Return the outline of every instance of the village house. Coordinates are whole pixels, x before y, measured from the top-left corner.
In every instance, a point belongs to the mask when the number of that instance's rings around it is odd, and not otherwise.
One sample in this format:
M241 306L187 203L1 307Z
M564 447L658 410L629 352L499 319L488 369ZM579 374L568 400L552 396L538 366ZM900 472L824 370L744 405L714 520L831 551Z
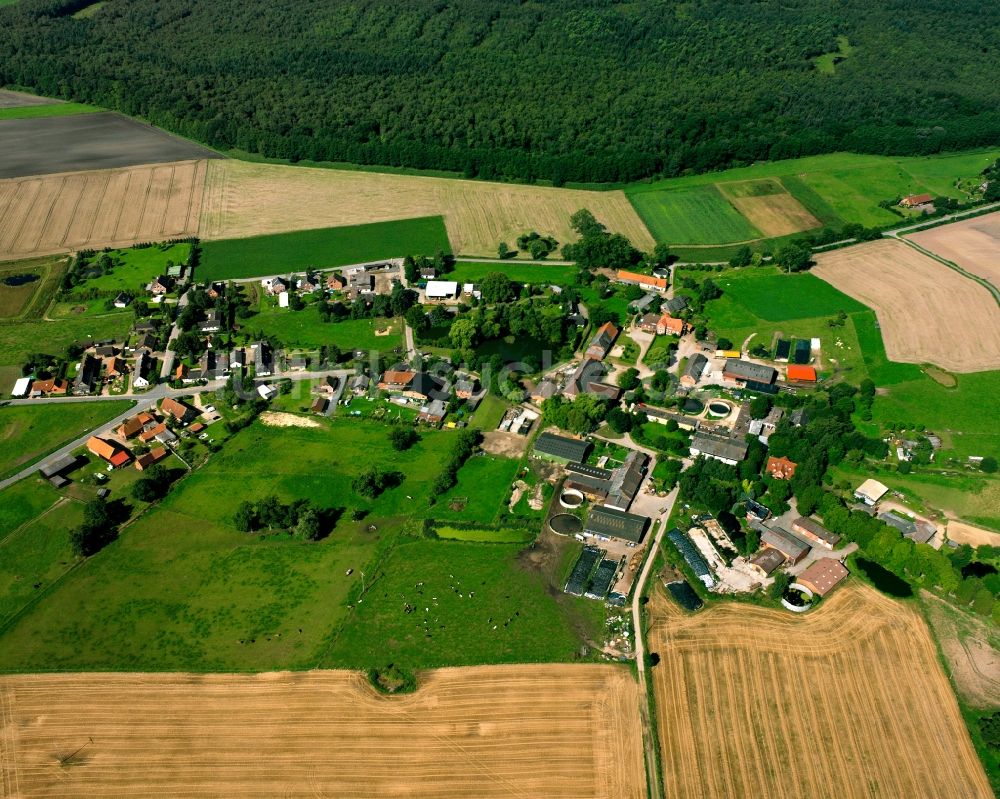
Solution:
M223 323L223 317L220 310L214 308L206 311L206 319L199 323L199 331L204 334L218 332L222 329Z
M901 207L910 208L915 208L928 205L933 202L933 195L926 193L914 194L903 197L899 204Z
M448 408L447 404L443 400L438 399L433 400L421 407L418 417L418 421L431 424L440 424L446 416Z
M701 353L697 353L689 358L687 365L679 381L682 386L689 388L695 387L703 375L708 365L708 359Z
M460 399L467 400L471 399L477 388L477 383L476 379L470 376L464 376L458 378L455 383L455 394Z
M322 396L315 398L315 399L310 407L310 412L311 412L317 415L324 415L329 407L329 398Z
M370 384L370 377L365 374L358 374L351 380L350 387L351 393L355 396L362 396L368 392Z
M391 392L401 392L407 389L412 383L417 374L413 371L409 370L394 369L385 371L378 382L377 386L379 390Z
M674 421L680 429L689 430L698 430L701 426L701 421L694 417L670 411L666 409L653 406L643 403L636 403L634 410L645 414L650 421L657 423L666 425L669 421Z
M130 295L121 292L114 298L113 307L121 309L126 308L131 303L132 299Z
M206 289L206 295L213 300L217 299L224 294L224 284L220 283L210 283Z
M765 468L766 473L772 478L782 480L789 480L794 476L797 464L784 456L780 457L773 457L768 457Z
M147 412L142 412L125 420L115 431L117 435L123 438L128 439L138 436L151 422L155 422L155 417L151 414Z
M826 595L849 576L849 571L838 561L832 558L822 558L817 560L796 577L796 581L816 595L822 597Z
M172 417L177 421L182 423L191 419L195 418L198 414L196 410L185 403L168 397L163 400L160 407L161 412Z
M329 291L341 291L347 288L348 280L342 273L334 272L327 277L326 286Z
M103 359L115 356L118 352L118 349L112 344L102 344L94 348L94 355L98 358Z
M748 522L763 522L771 516L771 510L762 504L751 499L747 499L744 503L745 517Z
M667 279L628 271L618 271L615 278L617 282L627 285L636 285L645 290L649 291L664 292L668 287L668 283Z
M133 374L132 388L147 388L151 385L150 373L152 362L151 358L146 350L141 350L136 358Z
M94 455L106 461L114 468L119 468L125 465L132 459L130 453L126 450L113 443L95 436L91 436L88 440L86 444L87 449Z
M147 443L153 440L160 434L167 429L165 423L161 422L158 422L154 421L145 427L138 437L140 441Z
M534 450L535 455L563 464L583 462L591 448L591 444L586 441L544 432L536 439Z
M661 314L657 322L656 333L659 335L671 335L682 336L686 331L687 326L685 322L668 314Z
M596 394L600 396L615 400L620 396L621 388L602 382L606 370L604 366L599 360L584 359L574 372L567 383L564 393L569 397L575 397L580 394L585 393Z
M544 378L536 384L530 393L530 398L532 402L539 405L559 392L559 387L556 382L548 378Z
M273 371L273 356L271 352L270 345L264 341L259 341L251 345L254 357L255 376L260 377L272 376Z
M783 554L776 549L769 547L765 547L749 559L749 564L756 571L764 577L768 577L777 569L786 562Z
M611 322L607 322L599 328L590 343L585 353L585 358L600 361L606 357L619 333L619 331Z
M656 333L660 314L652 313L648 313L639 318L638 323L639 328L644 332L649 333Z
M142 471L166 457L167 451L164 447L160 446L152 449L148 452L138 457L135 462L135 467L138 471Z
M262 287L272 296L276 296L288 290L288 284L286 280L279 277L267 278L261 280Z
M42 380L34 380L31 386L30 397L37 397L45 395L63 395L67 393L68 389L68 385L67 381L61 378L50 378Z
M147 289L153 296L162 296L168 294L173 289L174 283L173 279L164 274L156 278L147 285Z
M128 366L123 358L116 356L112 356L104 360L104 368L106 380L110 382L128 373Z
M98 376L100 369L100 364L95 358L88 354L84 354L81 361L76 377L73 383L72 394L79 396L87 395L93 392L95 382Z
M159 327L159 322L154 319L142 319L137 321L133 324L132 331L139 334L151 334L156 332Z
M773 407L764 419L751 421L749 427L749 433L757 436L762 443L767 444L770 437L776 430L778 424L783 417L784 413L783 409L779 407Z
M841 539L840 535L831 532L817 521L809 517L800 517L793 521L791 527L792 531L813 544L821 546L829 550L834 549Z
M644 313L653 304L656 299L656 294L648 293L637 300L632 301L629 305L629 310L634 313Z
M679 313L688 307L689 299L684 295L678 295L676 296L665 300L660 309L672 315Z

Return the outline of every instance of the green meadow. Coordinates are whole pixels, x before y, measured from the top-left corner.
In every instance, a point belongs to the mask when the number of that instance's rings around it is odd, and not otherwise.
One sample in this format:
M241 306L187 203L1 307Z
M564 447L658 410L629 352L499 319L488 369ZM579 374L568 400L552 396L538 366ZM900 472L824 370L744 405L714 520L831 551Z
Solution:
M109 274L88 279L81 285L85 288L93 288L105 291L116 291L123 290L140 291L152 280L165 273L168 263L179 264L187 263L191 250L190 243L175 243L117 250L113 250L107 253L112 259L122 261L113 267ZM96 261L99 256L95 256L92 260Z
M628 197L656 240L677 245L722 245L761 237L746 220L723 198L723 193L741 197L739 182L775 179L824 225L837 228L851 222L871 227L901 221L900 217L878 206L881 201L908 194L926 192L960 198L965 196L955 183L975 176L1000 156L998 148L964 153L921 157L893 157L839 153L757 164L723 171L640 183L624 187ZM725 260L729 251L681 249L685 260Z
M8 120L77 115L81 114L101 112L103 109L93 106L79 103L54 103L38 105L22 106L8 108L0 108L0 121ZM0 0L0 6L8 4L5 0Z
M458 261L453 272L446 275L445 279L463 283L480 281L484 276L493 272L501 272L507 275L512 281L529 284L554 284L564 286L576 282L577 267L556 264L546 265L525 264L514 261L509 261L502 264L496 263L484 263L473 261Z
M201 260L197 275L200 280L223 280L282 274L309 268L323 269L408 255L432 255L438 250L451 252L442 216L403 220L275 234L238 239L203 242Z
M9 406L0 408L0 478L7 477L40 460L49 453L129 409L133 403L125 400L117 401L98 401L87 403L46 404Z
M387 425L351 417L320 421L320 429L273 428L257 423L236 435L200 469L182 478L165 500L125 528L116 543L77 566L0 628L0 670L28 671L53 669L236 671L370 664L387 654L407 658L407 665L567 659L580 647L578 602L551 596L543 575L520 565L521 544L434 540L423 537L423 518L450 516L442 501L430 505L431 486L446 458L452 431L421 430L420 441L404 453L391 449ZM284 502L307 498L320 508L335 509L335 523L325 539L307 543L285 534L241 534L232 525L232 516L242 500L256 500L274 494ZM450 628L440 631L431 648L413 646L397 593L423 578L436 581L453 573L478 592L479 602L447 597ZM479 525L499 516L517 462L478 456L460 470L457 491L469 501L470 512L453 514L455 520ZM403 473L403 482L371 501L353 493L351 479L371 463ZM513 616L520 609L522 621L503 635L481 637L473 648L473 626L491 615ZM30 491L14 487L23 494L6 524L12 528L45 504ZM65 559L54 542L31 568L40 573ZM11 561L11 569L27 571L30 558L24 552ZM396 619L379 628L382 615ZM23 527L29 537L37 521Z
M387 351L395 349L404 345L401 320L383 319L347 319L337 322L323 322L315 306L309 305L300 311L268 306L257 314L241 321L242 330L258 332L260 337L275 337L286 346L310 349L335 345L345 352L355 349Z

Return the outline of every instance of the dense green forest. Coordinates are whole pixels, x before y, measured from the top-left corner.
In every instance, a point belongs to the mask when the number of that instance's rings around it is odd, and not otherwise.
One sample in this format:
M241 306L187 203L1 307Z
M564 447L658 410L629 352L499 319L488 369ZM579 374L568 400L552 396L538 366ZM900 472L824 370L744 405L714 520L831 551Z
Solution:
M837 150L893 154L922 154L1000 142L1000 29L995 3L978 0L649 0L626 2L607 0L395 0L110 0L91 15L72 17L92 0L22 0L0 10L0 82L114 108L216 147L240 149L273 157L445 169L481 177L532 180L612 182Z

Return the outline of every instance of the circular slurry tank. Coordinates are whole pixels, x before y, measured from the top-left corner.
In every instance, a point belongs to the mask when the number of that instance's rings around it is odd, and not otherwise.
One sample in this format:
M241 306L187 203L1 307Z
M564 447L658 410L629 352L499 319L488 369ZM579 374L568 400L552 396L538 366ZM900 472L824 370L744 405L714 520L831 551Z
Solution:
M552 517L549 521L550 529L555 533L562 535L572 535L580 532L583 528L583 524L581 520L572 514L559 514Z
M681 408L684 413L695 415L699 414L704 408L704 404L699 400L689 396L684 402Z
M734 407L728 402L720 400L711 400L708 405L708 415L714 418L724 418L730 415Z
M563 491L559 501L561 506L565 508L572 509L580 507L584 501L584 495L578 490L571 488Z

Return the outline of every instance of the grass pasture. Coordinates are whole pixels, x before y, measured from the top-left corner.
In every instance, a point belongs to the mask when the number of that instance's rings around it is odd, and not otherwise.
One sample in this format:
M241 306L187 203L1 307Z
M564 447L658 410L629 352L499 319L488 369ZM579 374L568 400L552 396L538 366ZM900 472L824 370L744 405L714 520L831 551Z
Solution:
M104 110L97 107L85 104L67 102L4 108L0 108L0 122L5 120L63 116L94 113ZM0 0L0 5L4 4Z
M128 400L82 403L69 403L9 406L0 408L0 478L6 477L38 461L64 444L124 412L133 404Z
M733 206L731 202L714 186L699 186L695 187L629 193L630 200L656 240L672 244L704 244L748 241L762 238L761 232Z
M777 274L772 272L760 274L748 269L728 272L714 279L727 295L755 316L768 321L783 321L821 316L835 316L840 310L849 313L866 310L862 304L810 274Z
M49 257L0 264L0 323L18 321L23 319L40 315L58 288L60 280L66 268L66 263L64 259ZM31 276L35 279L16 285L8 285L5 281L19 283L20 276Z
M442 217L425 217L413 219L263 235L248 238L207 241L203 243L201 262L198 272L200 280L227 280L279 274L310 268L323 269L413 254L433 254L436 250L451 251Z
M308 306L300 311L292 311L286 308L268 308L241 322L245 329L258 332L264 336L274 336L286 346L313 349L325 346L335 345L345 352L356 349L387 351L403 346L402 323L397 319L348 319L338 322L323 323L315 306Z
M363 604L358 604L334 639L323 665L365 668L387 662L404 663L413 668L484 663L573 661L579 648L579 637L573 630L568 612L576 603L565 595L549 597L543 578L522 568L517 561L522 544L415 540L400 544L373 575Z
M137 248L113 250L107 254L113 259L121 259L122 263L113 267L111 273L88 279L81 286L85 288L92 288L104 291L116 291L125 290L140 291L152 280L165 273L168 262L179 264L187 263L192 248L189 243L176 243Z
M458 261L453 272L448 275L447 279L461 282L479 282L485 275L495 272L502 272L515 282L537 285L545 285L552 284L565 286L574 283L578 269L574 266L555 265L520 264L513 260L503 263L484 263L473 261Z
M335 665L384 665L387 651L407 659L407 665L570 659L591 630L592 610L551 594L543 575L519 565L520 543L441 541L418 538L423 517L446 517L446 507L429 503L431 484L441 470L452 432L425 430L412 449L400 453L390 448L387 425L351 417L318 421L319 428L274 428L258 423L234 436L204 467L182 479L164 501L128 526L117 541L78 567L0 632L0 671L101 670L258 671ZM399 619L401 603L381 593L392 583L408 591L423 572L434 576L458 574L482 600L465 604L454 594L445 600L470 614L448 617L455 623L428 647L410 639L409 616ZM320 507L344 509L327 539L308 543L285 535L241 534L230 525L238 503L275 494L284 502L307 498ZM459 471L459 488L476 506L454 520L483 524L494 518L508 491L496 469ZM374 462L404 473L404 482L373 500L360 497L351 488L352 477ZM470 622L483 609L489 615L521 613L521 622L500 635L476 638ZM367 620L384 614L390 627L373 627ZM32 513L39 505L29 491L22 501ZM351 520L354 508L366 512L362 521ZM25 515L19 511L11 515L11 526Z
M634 184L624 190L657 241L680 245L719 245L774 236L796 224L802 229L812 225L810 217L820 224L837 228L851 222L871 226L902 221L900 217L878 206L881 201L913 193L928 192L962 199L967 196L956 185L959 180L972 178L1000 157L1000 150L994 149L946 155L919 157L893 157L839 153L756 164L724 171ZM684 248L678 252L686 261L728 260L731 250ZM748 210L749 220L740 215L734 206L742 202L770 208L767 217L756 217ZM747 231L757 223L764 226L754 234ZM717 189L721 204L707 189ZM787 195L776 192L777 184L783 187ZM733 202L725 202L720 195L728 195Z

